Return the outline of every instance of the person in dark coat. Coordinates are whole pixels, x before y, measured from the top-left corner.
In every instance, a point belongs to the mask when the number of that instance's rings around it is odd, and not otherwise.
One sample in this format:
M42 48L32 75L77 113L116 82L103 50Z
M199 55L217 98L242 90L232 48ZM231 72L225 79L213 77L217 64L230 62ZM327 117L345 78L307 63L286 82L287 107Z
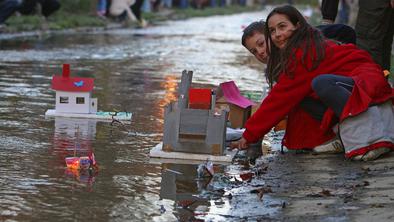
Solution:
M20 1L18 0L0 0L0 26L4 26L4 22L18 10L20 6Z
M359 0L359 8L355 28L357 39L357 46L369 52L376 63L382 66L383 69L390 70L391 66L391 55L394 32L394 0L376 0L372 1L368 0ZM323 0L321 6L323 21L323 23L333 23L337 15L339 0Z
M41 14L46 17L50 16L52 14L58 10L59 10L60 6L61 6L59 1L57 0L24 0L20 6L18 10L21 14L26 15L37 13L36 12L38 4L41 6Z

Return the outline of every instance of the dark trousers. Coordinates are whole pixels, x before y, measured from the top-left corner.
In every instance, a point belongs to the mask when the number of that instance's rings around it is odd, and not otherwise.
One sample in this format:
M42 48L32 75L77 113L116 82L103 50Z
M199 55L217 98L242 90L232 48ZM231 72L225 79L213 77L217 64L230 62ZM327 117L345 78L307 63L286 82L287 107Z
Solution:
M4 1L0 1L0 24L4 23L14 12L18 10L19 6L19 4L17 0L2 0Z
M316 100L308 97L303 100L300 105L307 112L314 118L321 121L328 106L333 110L337 117L340 117L345 106L351 94L354 84L353 78L331 74L324 74L314 78L311 84L314 91L319 96L320 100Z
M359 10L355 28L357 36L357 45L362 49L367 50L371 54L373 59L385 69L390 70L391 54L394 30L394 10L390 6L390 0L376 0L372 1L368 0L359 0Z
M342 43L351 43L356 44L356 34L355 30L351 27L343 24L330 24L326 25L322 25L316 26L322 33L326 38L331 39L338 41Z
M60 4L58 0L24 0L21 7L20 6L19 12L23 14L31 14L35 13L36 8L37 4L40 4L41 6L42 11L40 12L46 17L47 17L56 11L60 8Z
M321 6L321 10L323 19L327 19L330 20L335 21L336 16L337 16L339 0L322 0Z
M141 21L142 17L141 16L141 7L143 3L144 0L136 0L134 4L131 6L130 7L131 10L135 16L137 20ZM123 21L128 18L126 17L128 16L126 10L116 18L120 21Z
M144 1L145 0L136 0L134 4L130 7L132 11L138 20L141 21L141 7Z

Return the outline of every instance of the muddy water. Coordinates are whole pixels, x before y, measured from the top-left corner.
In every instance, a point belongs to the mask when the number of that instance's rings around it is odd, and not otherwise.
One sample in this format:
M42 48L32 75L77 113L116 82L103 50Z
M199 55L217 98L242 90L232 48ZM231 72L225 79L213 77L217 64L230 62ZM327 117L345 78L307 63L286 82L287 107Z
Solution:
M0 43L0 220L33 221L43 220L80 221L167 221L197 219L220 220L237 220L248 217L257 218L275 213L280 200L272 200L267 196L264 203L247 195L250 191L241 188L239 181L226 175L236 174L245 169L245 165L217 166L219 174L212 179L196 179L196 165L165 163L152 163L149 159L149 150L162 140L163 106L176 98L176 87L183 69L194 70L194 83L212 85L234 79L242 91L261 91L264 84L262 70L240 45L242 27L262 17L266 12L226 16L219 16L164 23L158 26L137 30L114 30L91 33L68 33L10 38L3 36ZM65 118L47 118L43 115L47 109L54 108L54 92L50 88L52 75L61 73L62 63L71 63L72 75L95 78L94 97L98 98L99 110L112 111L117 110L133 112L133 120L125 126L112 125L108 122L69 119ZM68 156L83 156L90 152L94 153L99 166L99 171L85 172L72 171L65 168L64 158ZM249 208L241 207L248 202Z

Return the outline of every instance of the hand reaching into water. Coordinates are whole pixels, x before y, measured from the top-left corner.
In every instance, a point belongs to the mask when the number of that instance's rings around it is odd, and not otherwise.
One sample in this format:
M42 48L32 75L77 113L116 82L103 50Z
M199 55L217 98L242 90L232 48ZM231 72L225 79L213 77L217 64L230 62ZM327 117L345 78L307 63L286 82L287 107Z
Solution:
M242 137L240 140L232 142L230 145L230 148L233 149L238 149L242 150L247 149L249 145L245 138Z

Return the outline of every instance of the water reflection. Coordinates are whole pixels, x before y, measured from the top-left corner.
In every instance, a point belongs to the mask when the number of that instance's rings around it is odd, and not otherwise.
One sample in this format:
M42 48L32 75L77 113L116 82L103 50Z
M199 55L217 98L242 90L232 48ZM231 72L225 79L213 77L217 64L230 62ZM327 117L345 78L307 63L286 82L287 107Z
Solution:
M176 215L180 221L189 221L195 219L195 210L203 206L207 207L208 202L208 198L202 197L200 195L208 186L212 178L209 177L205 178L197 179L197 173L195 165L183 164L178 164L162 163L162 177L160 193L160 197L164 199L168 199L173 200L177 211Z
M171 75L166 75L164 78L166 79L161 84L165 91L165 93L162 100L160 101L159 106L162 107L171 103L172 102L177 100L177 91L178 83L177 81L178 77L173 74ZM163 116L160 117L163 118Z
M224 207L231 204L220 178L196 180L196 165L164 165L165 170L159 165L149 163L149 150L162 140L163 106L175 99L177 83L183 69L194 70L193 82L200 84L216 84L235 79L241 90L260 90L264 80L261 69L245 66L247 54L239 43L242 25L261 18L262 12L248 14L194 19L167 23L161 27L154 27L141 30L112 30L87 34L65 33L37 38L23 38L0 42L0 220L33 221L51 220L70 221L170 221L202 217L206 214L225 214L231 211ZM95 96L100 100L99 109L107 111L119 110L133 112L133 122L127 125L127 129L112 127L107 123L87 120L45 119L44 114L48 108L53 108L55 94L50 88L51 75L61 73L60 66L64 63L70 63L76 75L95 78ZM68 156L86 155L93 151L100 166L98 175L67 171L64 160ZM168 170L179 171L182 175L170 175ZM172 186L162 189L162 182ZM189 199L198 201L187 206Z
M98 174L98 168L92 165L98 166L96 163L91 163L92 167L78 167L81 163L79 158L94 157L94 151L93 153L92 143L95 139L96 131L96 126L97 120L87 119L76 119L60 117L55 117L55 127L53 141L53 147L52 152L56 155L59 160L59 164L65 166L65 175L87 185L89 191L91 191L95 178ZM65 160L75 157L74 163L66 164ZM73 164L79 165L73 167Z

